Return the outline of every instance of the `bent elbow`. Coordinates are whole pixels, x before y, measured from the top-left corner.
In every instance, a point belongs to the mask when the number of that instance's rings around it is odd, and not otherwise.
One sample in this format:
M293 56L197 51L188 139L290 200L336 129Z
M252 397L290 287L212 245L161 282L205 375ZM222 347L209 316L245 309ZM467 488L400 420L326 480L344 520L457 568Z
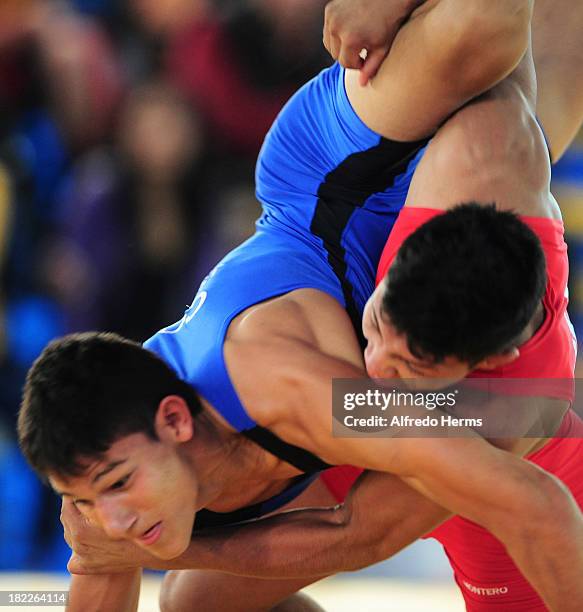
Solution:
M519 506L514 508L505 527L508 538L512 540L520 540L524 542L541 542L545 541L557 543L563 538L581 537L583 533L583 517L579 508L571 493L563 483L553 476L542 471L537 475L536 494L525 495L515 500Z
M573 529L579 536L583 530L583 516L579 507L568 488L560 481L553 477L547 479L543 488L545 499L545 503L541 504L536 517L537 523L546 525L563 534L567 534L570 530L574 536ZM557 537L554 532L551 537Z

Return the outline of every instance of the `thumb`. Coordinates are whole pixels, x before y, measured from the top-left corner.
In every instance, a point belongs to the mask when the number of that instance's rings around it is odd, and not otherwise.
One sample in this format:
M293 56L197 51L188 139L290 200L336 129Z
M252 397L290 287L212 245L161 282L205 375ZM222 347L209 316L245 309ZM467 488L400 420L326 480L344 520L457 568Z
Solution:
M84 575L89 573L82 562L79 556L75 552L71 556L67 565L67 569L71 574Z

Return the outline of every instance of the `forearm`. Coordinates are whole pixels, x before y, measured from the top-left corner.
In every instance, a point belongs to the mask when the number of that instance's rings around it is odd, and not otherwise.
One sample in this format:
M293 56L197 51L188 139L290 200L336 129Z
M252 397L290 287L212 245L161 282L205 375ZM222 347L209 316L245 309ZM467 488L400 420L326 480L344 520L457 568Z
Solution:
M130 612L136 612L138 607L141 577L141 569L137 569L130 572L107 575L72 575L69 592L69 600L66 610L70 612Z
M372 551L363 554L361 546L352 547L345 529L345 509L339 508L294 510L253 523L204 532L194 537L190 547L179 559L169 562L174 566L177 561L179 569L203 568L240 575L267 578L298 578L327 575L332 573L357 569L378 559L367 560Z
M202 533L194 538L188 550L179 558L171 561L166 569L211 569L240 575L270 578L302 578L356 570L388 558L433 528L447 517L448 513L420 495L398 478L386 474L368 473L357 482L345 505L334 508L294 510L248 524Z

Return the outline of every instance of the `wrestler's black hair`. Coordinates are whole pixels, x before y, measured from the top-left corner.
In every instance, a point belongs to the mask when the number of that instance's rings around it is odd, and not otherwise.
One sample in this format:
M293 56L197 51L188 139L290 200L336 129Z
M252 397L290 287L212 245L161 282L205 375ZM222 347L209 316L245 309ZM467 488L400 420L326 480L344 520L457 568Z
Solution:
M157 440L153 421L160 402L167 395L179 395L186 401L193 416L201 411L201 403L192 387L178 378L175 372L160 358L137 343L110 333L89 332L69 335L52 342L47 346L28 372L18 419L18 434L21 450L35 471L43 478L52 473L66 477L82 474L88 461L101 458L115 441L127 435L143 431L150 439Z
M389 271L382 300L382 315L395 326L396 330L407 338L409 351L418 358L438 363L450 355L473 366L486 357L503 352L511 348L531 319L545 291L546 281L545 257L540 243L533 231L511 212L496 210L495 206L467 203L435 217L420 227L404 241Z

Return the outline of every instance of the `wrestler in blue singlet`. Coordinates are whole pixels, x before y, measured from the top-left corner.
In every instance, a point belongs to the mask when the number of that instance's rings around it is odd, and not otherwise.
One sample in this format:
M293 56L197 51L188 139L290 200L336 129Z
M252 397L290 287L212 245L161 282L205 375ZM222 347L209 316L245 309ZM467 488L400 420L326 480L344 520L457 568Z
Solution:
M308 454L294 461L284 447L288 446L264 430L261 436L250 435L259 429L239 401L228 374L223 355L223 344L229 324L241 312L258 303L298 289L313 288L331 295L345 307L360 339L360 320L365 303L373 291L377 264L395 219L404 204L411 179L426 142L399 143L382 138L363 124L351 107L344 86L344 70L337 64L322 72L297 92L286 105L269 131L259 156L256 172L257 195L263 209L254 236L226 256L203 281L192 303L180 321L154 335L144 346L158 354L173 367L181 378L189 383L237 430L249 436L269 451L308 472L318 470L317 462L306 461Z

